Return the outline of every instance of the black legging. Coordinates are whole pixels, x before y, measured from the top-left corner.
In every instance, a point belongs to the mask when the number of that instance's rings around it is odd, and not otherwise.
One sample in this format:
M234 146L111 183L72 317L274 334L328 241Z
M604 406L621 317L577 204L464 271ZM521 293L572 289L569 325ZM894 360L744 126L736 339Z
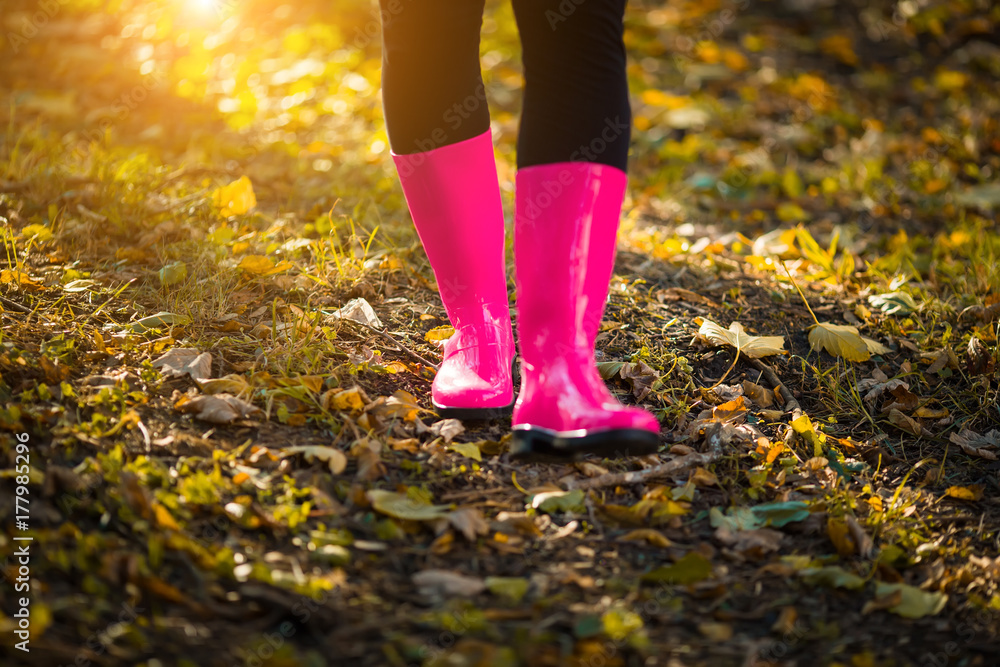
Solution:
M623 39L623 16L627 0L511 0L521 38L526 82L517 151L517 167L572 161L600 163L626 170L631 123ZM479 63L479 43L485 0L380 0L383 19L383 101L390 145L397 155L423 152L478 136L489 129L489 116Z

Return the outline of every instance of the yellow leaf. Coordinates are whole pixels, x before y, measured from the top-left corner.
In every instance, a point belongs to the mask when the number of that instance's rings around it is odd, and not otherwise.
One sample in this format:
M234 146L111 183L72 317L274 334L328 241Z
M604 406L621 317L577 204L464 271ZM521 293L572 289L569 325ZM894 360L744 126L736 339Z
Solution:
M624 541L644 541L654 546L665 548L672 546L672 542L662 533L653 529L636 529L619 538Z
M244 214L255 207L257 203L252 184L247 176L242 177L225 186L218 188L213 194L213 202L222 217L227 217Z
M40 224L30 224L22 228L21 233L22 237L44 243L53 239L53 235L50 229L44 225Z
M317 445L308 445L304 446L295 446L283 450L282 454L286 456L302 453L308 461L315 458L327 463L331 472L336 475L340 474L346 469L347 463L347 457L342 451L333 447Z
M938 592L925 591L903 583L896 583L876 582L876 597L884 598L897 592L900 593L899 603L888 610L905 618L921 618L935 615L943 609L948 599L948 595Z
M404 494L378 489L372 489L366 493L375 511L400 519L421 521L439 519L448 517L448 505L433 505L423 502Z
M436 327L428 331L425 335L425 341L433 343L446 340L454 334L454 329L449 325L445 325Z
M685 107L691 105L691 98L684 96L674 96L657 89L648 89L642 93L641 98L642 102L651 106L663 107L671 110Z
M449 444L448 449L452 450L465 457L478 461L482 461L481 453L478 445L474 443L456 443L458 442Z
M935 83L936 87L942 90L956 90L965 87L967 83L967 77L963 72L948 70L942 70L937 73L935 77Z
M849 325L837 325L830 323L820 323L813 326L809 334L809 341L812 350L822 349L835 356L854 362L867 361L871 355L868 346L860 335L856 327Z
M742 325L738 322L732 322L728 330L709 320L705 320L698 331L700 336L717 345L729 345L739 350L742 355L751 358L756 358L785 353L783 337L778 336L764 337L753 336L746 333Z
M861 337L870 353L876 355L883 355L891 352L891 349L880 343L872 339L865 337Z
M356 411L361 411L369 401L363 391L356 386L349 389L338 391L335 393L328 392L324 397L324 408L329 409Z
M945 492L947 496L958 499L976 502L982 499L983 495L983 487L980 485L972 485L967 487L955 486L949 487Z
M822 52L836 57L844 63L853 66L858 64L858 58L853 48L852 40L846 34L836 34L828 37L820 41L820 48Z
M237 268L251 274L261 276L269 274L275 267L273 260L266 256L260 255L247 255L242 259Z
M158 503L154 502L152 506L157 523L160 527L175 530L181 530L179 526L165 507Z

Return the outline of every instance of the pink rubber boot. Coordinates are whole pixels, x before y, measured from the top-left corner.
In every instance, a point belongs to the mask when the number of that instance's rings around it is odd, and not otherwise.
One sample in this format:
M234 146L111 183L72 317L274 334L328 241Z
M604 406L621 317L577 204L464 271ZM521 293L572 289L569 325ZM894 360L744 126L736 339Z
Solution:
M478 137L417 154L393 156L412 218L436 278L440 295L455 334L444 343L444 357L432 386L432 400L440 416L464 419L487 419L509 414L513 399L511 368L514 352L504 261L504 224L491 133L487 131Z
M514 408L511 454L515 458L574 458L587 452L606 457L648 454L659 449L658 419L643 409L621 406L607 389L596 370L592 348L607 295L614 252L613 244L627 181L626 173L606 165L573 162L534 166L520 170L517 175L515 237L518 320L522 369L521 389Z

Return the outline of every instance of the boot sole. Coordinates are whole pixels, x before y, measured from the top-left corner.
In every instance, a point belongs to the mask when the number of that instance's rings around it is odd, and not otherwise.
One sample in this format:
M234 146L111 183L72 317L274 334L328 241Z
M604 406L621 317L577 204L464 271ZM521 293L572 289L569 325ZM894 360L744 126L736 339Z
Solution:
M660 447L659 436L655 433L642 429L617 429L588 433L579 437L536 428L514 429L509 452L512 460L539 462L564 462L576 460L589 453L604 458L615 458L645 455L655 453Z
M435 410L441 419L446 419L452 418L467 421L481 421L499 419L511 416L514 404L512 401L509 405L493 408L469 408L447 407L440 406L435 404Z
M436 413L443 419L453 418L465 421L485 421L510 417L513 411L514 401L505 406L486 408L466 408L441 406L432 400ZM520 377L519 366L516 356L512 362L512 376L513 384L518 384Z

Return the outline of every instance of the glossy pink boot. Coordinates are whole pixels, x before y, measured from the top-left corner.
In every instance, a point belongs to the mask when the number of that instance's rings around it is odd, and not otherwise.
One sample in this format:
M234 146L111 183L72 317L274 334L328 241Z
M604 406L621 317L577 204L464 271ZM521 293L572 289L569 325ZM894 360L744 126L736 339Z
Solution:
M607 457L649 454L659 449L659 423L653 415L642 409L622 406L607 389L596 370L593 347L607 295L614 255L614 241L628 177L624 172L606 165L573 162L534 166L519 170L516 182L515 247L518 319L521 357L521 389L514 408L512 458L571 459L589 453Z
M504 222L491 135L489 131L477 137L417 154L393 156L412 218L436 278L441 298L455 334L444 343L444 357L432 385L432 400L440 416L464 419L491 419L509 414L513 401L511 372L514 350L506 281L504 253Z

